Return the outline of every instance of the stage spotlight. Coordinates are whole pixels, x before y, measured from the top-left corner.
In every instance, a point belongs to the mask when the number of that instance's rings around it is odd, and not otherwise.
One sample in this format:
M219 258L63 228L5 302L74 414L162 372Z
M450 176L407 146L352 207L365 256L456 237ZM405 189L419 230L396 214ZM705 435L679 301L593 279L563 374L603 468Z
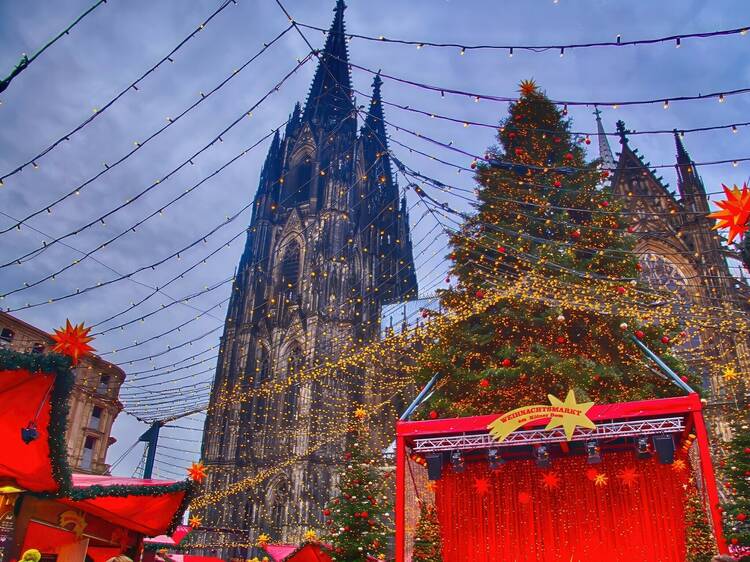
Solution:
M439 453L428 453L425 458L426 458L428 473L428 479L431 481L435 481L440 479L442 474L443 460L443 453L437 452Z
M547 445L539 445L535 447L534 455L536 463L538 467L543 468L548 468L550 465L550 454Z
M638 459L647 459L651 457L651 452L649 448L649 442L647 436L639 436L636 441L636 455Z
M589 464L598 464L602 462L601 454L601 450L599 445L597 441L593 440L591 441L587 441L585 445L586 446L587 462Z
M662 434L658 435L654 435L653 439L654 447L657 453L658 459L661 464L671 464L674 462L675 446L672 435L666 434Z
M465 466L463 454L459 450L451 452L451 464L453 469L456 473L460 473L464 471Z
M493 448L488 450L488 465L491 470L499 470L506 461L501 457L497 448Z

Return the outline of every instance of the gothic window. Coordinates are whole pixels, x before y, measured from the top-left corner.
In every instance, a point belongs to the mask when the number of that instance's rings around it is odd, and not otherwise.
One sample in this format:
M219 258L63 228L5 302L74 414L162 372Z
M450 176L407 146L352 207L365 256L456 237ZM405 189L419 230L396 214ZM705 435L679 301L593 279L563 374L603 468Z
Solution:
M285 510L289 500L289 489L288 484L285 480L281 480L277 486L273 494L271 509L271 518L274 529L278 531L285 525Z
M310 157L305 157L303 160L293 165L285 177L284 188L282 192L282 197L281 204L286 207L294 207L308 201L310 192L310 186L313 176L313 164Z
M263 382L267 380L270 374L270 363L267 350L262 344L260 347L260 352L256 360L256 373L254 379L254 385L257 389Z
M297 294L299 281L300 267L300 247L296 242L292 242L284 249L280 267L279 281L281 291L287 299Z
M304 360L301 349L298 345L292 349L287 358L287 379L291 381L288 392L285 397L283 408L284 412L283 419L288 422L292 421L296 416L300 381L296 378L302 369Z

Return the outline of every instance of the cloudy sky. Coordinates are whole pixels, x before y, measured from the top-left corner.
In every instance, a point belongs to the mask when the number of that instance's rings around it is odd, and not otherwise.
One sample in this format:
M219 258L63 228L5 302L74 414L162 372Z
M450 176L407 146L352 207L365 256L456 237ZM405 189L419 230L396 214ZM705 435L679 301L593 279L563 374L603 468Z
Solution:
M37 210L44 211L19 228L0 234L0 263L10 262L58 237L81 230L21 263L0 269L0 293L22 289L0 301L1 307L48 331L69 319L93 325L121 312L116 319L96 326L95 332L136 321L96 337L96 350L131 374L122 399L142 419L160 418L205 403L232 274L240 254L249 211L240 212L252 200L268 139L197 187L193 187L285 121L295 101L304 101L315 66L309 62L211 147L135 201L100 222L96 219L132 198L190 158L276 86L309 52L301 37L291 30L207 99L123 161L59 204L51 204L117 161L233 73L289 25L274 0L238 0L215 17L199 34L89 125L23 171L7 179L0 191L0 231ZM349 44L352 63L391 75L438 86L489 95L513 96L520 80L533 77L554 99L608 102L671 97L732 90L750 86L750 34L657 45L557 52L468 51L388 45L355 39ZM221 4L219 0L109 0L37 60L0 96L0 176L30 159L86 119L172 49ZM750 5L744 0L666 0L659 2L600 0L537 0L533 2L433 0L348 0L347 31L367 35L463 44L556 44L648 38L750 26ZM31 53L94 2L90 0L0 1L0 74L7 75L23 52ZM749 95L710 100L624 108L602 107L605 128L611 132L619 118L631 129L681 129L749 121ZM451 123L388 107L386 113L393 140L465 167L471 159L394 128L400 126L479 155L493 142L492 129ZM382 92L387 101L457 118L493 124L506 113L506 104L438 94L386 80ZM157 471L162 477L183 477L182 467L198 455L202 415L194 415L165 430ZM697 162L750 157L750 127L733 134L726 130L686 135L685 144ZM421 293L429 296L444 278L443 247L429 215L413 231ZM471 187L471 177L393 143L394 153L414 168L454 186ZM328 28L334 0L285 0L286 7L297 21ZM630 139L652 164L672 165L675 151L671 135L644 135ZM740 183L750 176L750 164L705 166L699 170L709 191L716 194L722 183ZM108 461L114 462L147 426L123 412L116 424ZM594 131L593 106L570 109L576 131ZM131 475L141 458L140 444L114 469L116 474ZM139 274L51 304L46 302L144 268ZM353 79L356 89L368 93L373 75L354 69ZM215 289L138 321L144 315L208 287ZM409 193L413 224L426 212ZM323 46L321 32L304 30L313 46ZM123 232L117 240L83 260L81 256ZM164 288L165 284L210 254L210 258ZM665 181L675 185L674 169L666 168ZM81 262L38 284L76 259ZM164 209L170 201L190 188L190 194ZM155 375L196 363L191 367L161 376ZM181 252L153 269L149 265Z

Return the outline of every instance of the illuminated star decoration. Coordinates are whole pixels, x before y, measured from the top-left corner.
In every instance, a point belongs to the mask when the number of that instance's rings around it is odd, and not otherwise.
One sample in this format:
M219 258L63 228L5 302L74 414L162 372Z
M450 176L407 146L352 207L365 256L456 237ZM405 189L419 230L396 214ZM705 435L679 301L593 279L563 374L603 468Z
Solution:
M189 520L189 524L191 528L198 528L202 523L202 517L201 517L197 515L192 515Z
M318 538L315 530L310 529L305 532L304 536L304 540L307 542L316 542Z
M617 474L617 478L621 481L623 485L630 487L637 483L638 474L635 468L630 467L622 470Z
M543 475L542 480L543 485L549 490L555 489L559 487L560 482L560 478L556 473L552 472L548 472Z
M598 487L602 487L607 485L608 481L608 477L606 474L600 473L599 472L594 479L594 484Z
M256 546L260 548L264 548L267 547L270 542L270 537L269 535L265 533L261 533L258 537L256 541Z
M672 469L676 472L680 472L684 471L687 467L687 466L684 460L680 459L676 459L673 463L672 465Z
M596 427L594 423L586 414L589 409L594 405L594 402L580 403L576 403L576 398L572 388L568 393L564 402L561 401L556 397L550 394L548 397L552 406L562 407L569 411L576 411L576 414L568 414L560 418L552 418L545 429L548 430L559 426L563 427L567 439L571 441L574 431L577 426L595 429Z
M731 381L737 378L739 374L732 366L727 366L722 372L723 378L727 381Z
M537 92L537 83L532 79L527 80L523 80L520 84L519 91L523 96L527 96Z
M354 411L354 415L357 420L363 420L366 418L367 414L365 409L361 407L359 407Z
M85 328L83 323L75 326L71 324L69 320L66 320L66 326L61 329L56 329L52 337L56 344L52 350L72 358L72 364L77 365L80 356L81 356L95 349L87 344L95 338L88 336L91 328Z
M489 481L485 478L474 478L474 487L476 492L480 495L485 495L489 490Z
M736 236L742 237L748 229L748 218L750 218L750 192L746 182L740 190L735 184L731 189L725 185L722 184L726 197L725 200L716 202L716 204L721 210L709 214L707 218L715 218L717 222L713 229L729 228L728 240L730 244Z
M187 471L189 478L195 482L200 483L206 478L207 474L207 468L202 461L196 462L198 463L193 462Z

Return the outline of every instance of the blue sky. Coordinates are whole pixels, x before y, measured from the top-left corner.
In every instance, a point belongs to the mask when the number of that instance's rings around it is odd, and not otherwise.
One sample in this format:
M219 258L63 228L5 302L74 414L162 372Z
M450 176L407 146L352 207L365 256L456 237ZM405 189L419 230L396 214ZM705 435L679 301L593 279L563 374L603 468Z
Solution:
M491 95L515 95L520 80L533 77L552 98L578 100L623 100L672 97L747 87L750 83L750 34L723 38L686 40L678 50L673 44L633 47L540 53L468 52L462 57L456 49L417 48L353 40L349 47L351 62L412 80ZM0 174L12 169L78 124L167 52L219 5L219 0L109 0L37 60L0 97ZM0 228L48 204L111 163L221 81L288 25L274 0L236 0L167 63L78 134L27 169L7 180L0 196ZM348 32L427 41L518 44L565 43L612 40L618 33L627 40L750 26L750 5L744 0L635 2L565 0L524 2L433 0L349 0L346 16ZM195 152L268 91L309 52L301 38L291 31L219 91L120 165L70 199L0 237L0 260L4 263L39 246L43 240L70 232L133 196ZM149 264L198 239L252 200L267 141L156 217L58 277L6 298L0 305L13 309L68 293ZM105 221L55 246L24 264L0 270L0 293L20 287L59 269L108 238L124 230L206 176L285 120L295 101L303 101L316 66L308 63L218 143L177 174ZM240 232L250 219L247 211L197 247L134 277L62 302L16 312L23 319L50 331L68 319L93 324L124 309L175 275ZM88 0L50 2L11 0L0 3L0 73L9 72L22 52L32 52L93 2ZM229 287L225 284L189 304L207 313L175 333L106 357L131 373L168 365L205 350L199 359L210 358L220 330L151 361L128 362L199 337L222 324ZM613 131L616 119L623 119L630 129L687 128L748 121L750 95L714 100L626 108L602 108L606 130ZM468 120L495 123L506 114L506 104L436 94L384 80L383 95L388 101ZM387 107L386 118L392 122L479 155L494 140L490 129L452 124ZM171 406L157 395L183 384L183 396L169 394L170 399L198 402L206 395L211 360L178 374L194 378L137 389L154 381L137 374L125 393L145 398L137 408L155 415ZM136 324L99 336L94 344L104 354L165 332L201 313L179 304ZM719 131L686 135L685 144L696 162L750 157L750 127L735 133ZM172 297L182 297L230 277L242 249L242 237L164 291ZM442 282L444 245L430 233L435 223L427 216L414 231L421 289L426 295ZM160 476L182 475L179 468L198 455L200 432L187 429L164 430L166 449L158 464ZM412 167L448 183L471 188L471 177L392 144L393 152ZM328 28L332 16L333 0L286 0L285 4L296 20ZM675 150L671 135L633 136L632 143L653 164L673 164ZM750 164L703 167L699 170L709 191L718 192L722 183L741 183L750 177ZM146 427L123 413L114 428L118 442L110 450L110 463L126 450ZM394 139L463 166L471 160L390 128ZM575 130L595 131L592 107L570 108ZM171 301L160 294L120 318L134 319ZM117 474L130 475L139 460L140 445L115 469ZM369 92L372 76L354 69L353 80L357 90ZM315 47L324 44L321 32L304 31ZM425 211L411 198L413 224ZM180 422L183 427L201 427L201 416ZM662 171L666 182L676 185L673 168Z

